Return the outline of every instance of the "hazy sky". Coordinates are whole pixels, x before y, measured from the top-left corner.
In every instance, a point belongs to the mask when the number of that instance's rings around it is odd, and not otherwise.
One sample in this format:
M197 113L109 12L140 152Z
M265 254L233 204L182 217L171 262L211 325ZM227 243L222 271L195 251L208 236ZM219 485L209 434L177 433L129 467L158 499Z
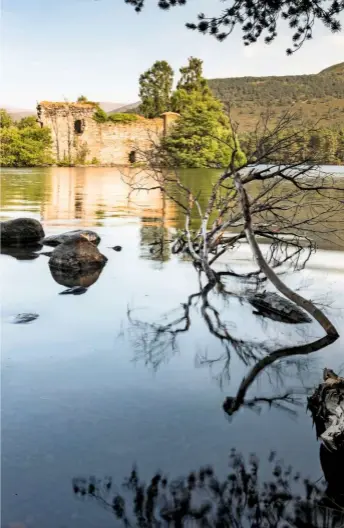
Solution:
M156 8L156 0L146 0L147 8L139 15L122 0L2 0L1 63L1 87L0 104L24 108L33 108L38 100L75 100L78 95L84 94L92 100L128 103L138 99L138 76L156 60L167 60L176 71L191 55L203 58L205 74L208 78L253 75L273 75L315 73L328 66L344 60L344 33L332 35L320 25L316 30L314 40L307 43L303 49L290 58L285 55L285 50L290 44L290 34L285 28L275 43L269 46L260 43L244 48L239 33L233 35L221 44L209 36L204 36L186 29L183 24L188 21L194 21L199 11L213 14L222 10L223 4L214 0L189 0L187 7L180 7L164 12Z

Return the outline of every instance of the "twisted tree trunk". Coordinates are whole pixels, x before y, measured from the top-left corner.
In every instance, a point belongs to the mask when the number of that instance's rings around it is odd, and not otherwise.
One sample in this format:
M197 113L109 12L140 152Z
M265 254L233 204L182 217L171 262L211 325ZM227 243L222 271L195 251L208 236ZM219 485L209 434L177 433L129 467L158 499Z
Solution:
M252 226L252 221L249 202L246 191L239 174L235 172L234 179L235 185L239 195L245 222L244 229L247 241L258 265L261 270L276 288L281 293L290 300L302 308L312 316L323 328L327 335L337 338L339 335L335 327L322 311L314 305L312 301L306 299L289 288L276 274L266 261L256 240L254 230Z

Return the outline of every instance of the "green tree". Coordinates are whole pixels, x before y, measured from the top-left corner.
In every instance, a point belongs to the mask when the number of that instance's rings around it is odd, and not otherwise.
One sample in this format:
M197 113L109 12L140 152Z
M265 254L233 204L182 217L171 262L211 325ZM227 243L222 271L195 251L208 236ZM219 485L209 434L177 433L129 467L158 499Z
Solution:
M0 109L0 128L7 128L13 125L13 119L5 109Z
M189 61L187 66L180 68L181 77L177 85L177 89L173 94L171 100L171 107L174 112L182 113L184 109L189 103L188 95L193 94L197 94L199 98L208 99L206 98L215 99L212 95L207 81L203 76L203 61L195 57L191 57L187 60Z
M16 167L29 166L39 166L52 164L53 162L51 151L52 142L50 129L46 127L40 127L33 118L24 118L17 125L15 124L1 128L0 133L0 162L2 166Z
M141 101L140 109L140 113L147 118L153 118L159 116L164 112L170 110L170 103L174 72L169 64L165 61L156 61L151 68L141 75L139 79L140 89L139 93Z
M337 148L337 162L341 164L344 164L344 128L343 128L338 131Z
M77 98L77 102L79 103L83 103L88 102L88 98L86 96L82 95L81 95Z
M230 163L233 151L236 147L228 118L225 114L221 103L212 94L202 74L202 61L191 57L188 66L181 68L181 78L172 99L172 109L179 112L181 116L163 142L163 146L169 157L169 163L185 167L221 167L226 166ZM237 165L246 160L239 147L235 157Z
M335 164L337 160L337 134L335 130L327 128L322 130L321 139L321 150L326 156L326 163Z
M35 116L30 116L22 118L17 124L17 126L19 129L23 129L29 127L36 127L37 125L37 117Z
M187 66L180 68L180 72L181 76L178 82L177 86L177 90L182 89L189 93L195 91L202 92L206 94L210 91L206 80L203 76L203 60L193 57L191 57L187 60L189 61Z

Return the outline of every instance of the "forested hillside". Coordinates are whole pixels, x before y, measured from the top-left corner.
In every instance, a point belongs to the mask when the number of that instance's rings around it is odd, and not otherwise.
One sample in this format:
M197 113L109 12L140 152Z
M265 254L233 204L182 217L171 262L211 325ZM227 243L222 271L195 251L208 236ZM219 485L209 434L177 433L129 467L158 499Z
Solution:
M301 113L305 120L313 123L321 119L320 125L325 127L344 126L344 62L333 66L315 75L309 75L274 77L248 77L215 79L209 80L209 84L214 94L225 103L230 103L232 115L236 121L240 123L240 131L246 131L251 130L264 110L268 108L277 114L281 113L291 108Z

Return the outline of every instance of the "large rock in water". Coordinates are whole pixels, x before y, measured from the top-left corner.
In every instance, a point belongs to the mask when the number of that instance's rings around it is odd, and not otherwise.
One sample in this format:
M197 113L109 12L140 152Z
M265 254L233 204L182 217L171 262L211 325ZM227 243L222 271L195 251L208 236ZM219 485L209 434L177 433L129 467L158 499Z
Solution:
M85 238L81 238L76 240L69 240L61 244L53 251L49 261L49 267L69 271L73 274L79 270L89 270L102 268L108 260L104 255L100 253L97 247Z
M41 241L45 245L52 246L54 247L59 245L68 241L75 241L79 240L83 238L96 245L98 245L100 241L100 238L98 234L90 230L75 230L68 232L57 235L48 236Z
M40 241L45 235L43 228L39 221L31 218L18 218L0 223L1 234L1 242L4 246L27 245L34 244Z

